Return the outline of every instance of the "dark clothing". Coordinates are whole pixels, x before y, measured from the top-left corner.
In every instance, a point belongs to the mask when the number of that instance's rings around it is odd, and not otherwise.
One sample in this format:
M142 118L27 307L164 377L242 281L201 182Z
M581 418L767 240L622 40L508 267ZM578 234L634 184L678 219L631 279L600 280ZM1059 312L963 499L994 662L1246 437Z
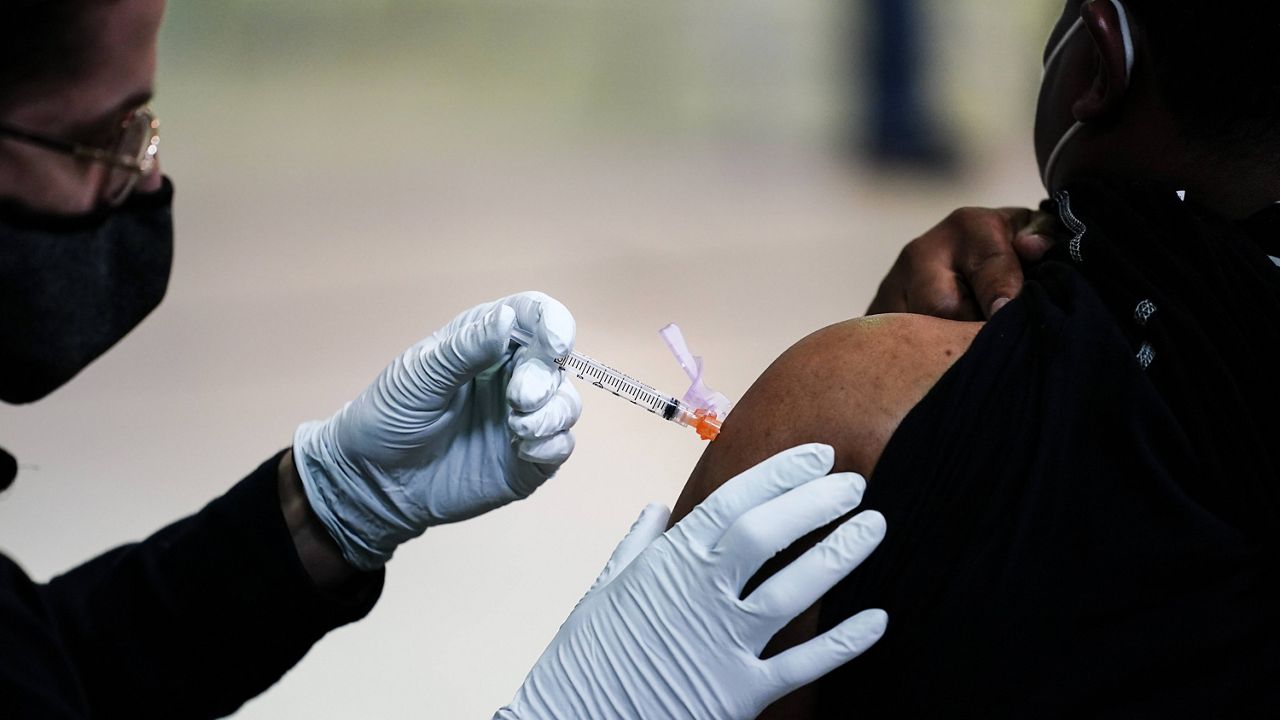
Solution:
M164 528L143 542L117 548L43 585L35 584L11 561L0 555L0 718L201 718L227 715L277 681L327 631L367 615L382 588L383 572L370 575L349 604L322 595L314 586L299 560L281 511L277 485L278 455L195 515Z
M882 454L862 505L885 514L889 535L871 558L827 596L822 611L824 629L863 607L884 607L892 620L885 638L860 658L821 681L819 717L950 717L1015 718L1280 716L1280 554L1280 385L1274 378L1280 353L1280 271L1260 248L1280 240L1280 208L1239 224L1222 220L1168 189L1087 183L1069 189L1056 202L1068 239L1027 276L1024 292L981 330L969 350L906 417Z

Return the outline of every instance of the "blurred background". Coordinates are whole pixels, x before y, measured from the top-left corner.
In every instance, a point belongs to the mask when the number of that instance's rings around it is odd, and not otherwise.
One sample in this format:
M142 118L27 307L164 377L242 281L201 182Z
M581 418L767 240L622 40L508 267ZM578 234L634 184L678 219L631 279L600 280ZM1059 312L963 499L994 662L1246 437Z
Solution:
M24 466L15 485L0 497L0 546L40 579L193 511L289 442L298 421L327 416L358 393L398 352L476 302L534 287L552 293L576 313L579 349L676 395L688 384L655 332L675 320L706 363L708 383L736 399L787 345L824 325L861 314L902 245L961 205L1033 205L1041 196L1030 139L1042 44L1061 3L966 0L653 0L637 3L538 0L223 0L171 5L163 34L156 110L164 121L163 164L177 184L177 257L168 298L143 326L69 385L34 407L0 408L0 437ZM397 552L382 600L366 620L333 633L276 687L244 707L237 718L484 718L507 700L646 501L673 503L703 446L694 434L586 387L575 458L533 498L463 525L437 528Z

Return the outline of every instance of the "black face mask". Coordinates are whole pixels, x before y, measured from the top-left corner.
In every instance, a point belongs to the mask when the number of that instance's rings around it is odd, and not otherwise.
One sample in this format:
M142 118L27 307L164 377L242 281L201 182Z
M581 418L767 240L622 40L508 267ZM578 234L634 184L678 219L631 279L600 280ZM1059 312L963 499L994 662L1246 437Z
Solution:
M161 302L167 287L173 254L172 185L166 177L162 188L154 193L136 194L122 205L81 216L52 215L35 212L16 204L0 204L0 401L24 404L41 398L63 384L120 340Z

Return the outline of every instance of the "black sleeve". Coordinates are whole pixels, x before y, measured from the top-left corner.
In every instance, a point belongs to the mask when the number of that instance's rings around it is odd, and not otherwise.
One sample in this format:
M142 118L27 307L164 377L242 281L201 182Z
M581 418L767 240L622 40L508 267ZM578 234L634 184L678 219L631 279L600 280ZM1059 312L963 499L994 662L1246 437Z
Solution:
M230 713L273 684L328 631L367 615L380 594L384 573L372 573L343 600L322 594L312 583L296 553L280 507L277 485L278 454L197 514L166 527L140 543L117 548L50 581L40 592L95 717L219 717Z
M821 628L829 628L863 607L884 607L891 618L886 636L864 655L819 681L820 718L969 717L995 718L1276 717L1280 709L1280 590L1276 574L1279 532L1280 388L1272 378L1280 346L1280 278L1271 262L1221 223L1204 219L1172 193L1134 199L1084 190L1058 199L1074 238L1031 273L1021 296L993 317L963 356L907 416L886 446L862 503L885 514L889 533L873 555L823 599Z

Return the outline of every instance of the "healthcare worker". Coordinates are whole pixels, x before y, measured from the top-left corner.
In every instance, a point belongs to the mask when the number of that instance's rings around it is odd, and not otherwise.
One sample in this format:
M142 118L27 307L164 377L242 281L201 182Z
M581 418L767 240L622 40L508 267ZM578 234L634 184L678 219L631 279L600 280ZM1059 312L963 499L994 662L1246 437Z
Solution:
M365 616L380 595L386 564L400 544L439 524L465 520L531 494L570 456L581 402L549 358L572 348L575 329L569 310L541 293L523 293L471 308L391 362L366 390L327 420L301 424L289 446L201 510L140 542L116 548L44 584L33 583L10 559L0 555L0 718L213 717L228 714L278 680L327 631ZM0 14L0 400L34 402L65 383L129 332L159 303L166 289L172 256L172 186L157 168L158 123L148 107L163 0L14 0ZM500 718L750 718L775 699L846 662L880 638L888 619L879 609L861 612L817 639L764 661L758 656L771 635L857 565L884 536L884 518L868 510L843 523L817 546L742 599L742 587L764 561L794 540L856 508L866 484L856 474L831 474L833 449L811 444L782 453L729 482L668 532L665 509L647 507L586 597L575 608ZM516 350L508 340L515 324L533 333L534 343ZM15 465L8 454L4 485L13 480Z

